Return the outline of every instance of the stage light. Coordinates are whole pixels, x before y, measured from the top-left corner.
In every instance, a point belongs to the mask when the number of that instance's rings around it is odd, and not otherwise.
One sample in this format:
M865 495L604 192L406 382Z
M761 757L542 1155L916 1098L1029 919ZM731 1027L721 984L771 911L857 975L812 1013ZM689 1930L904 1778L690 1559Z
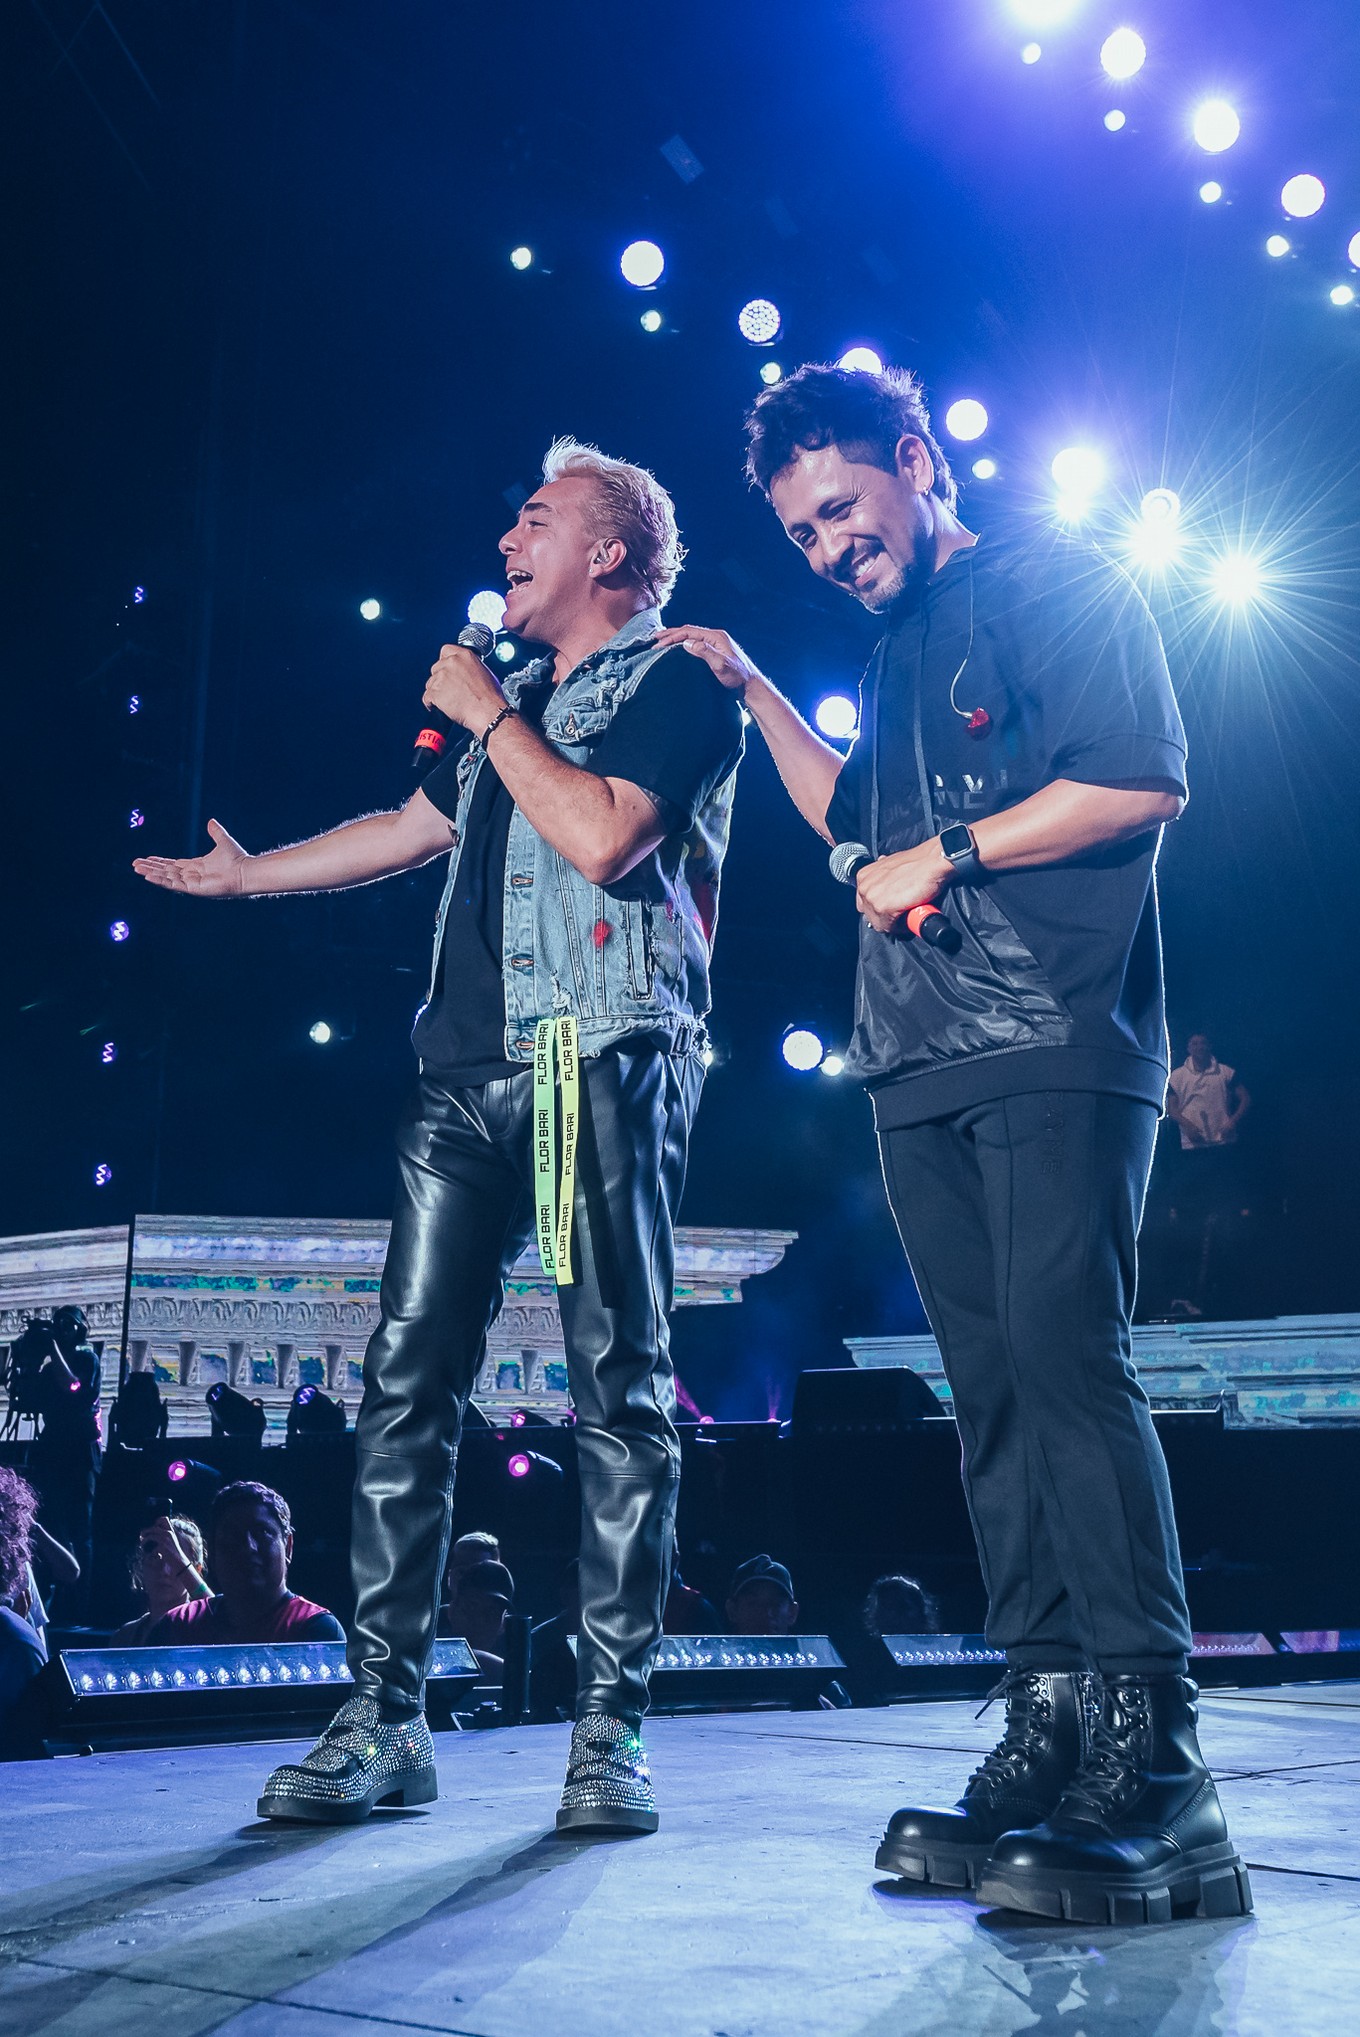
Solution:
M964 442L975 440L987 430L989 419L985 406L977 399L965 398L952 403L947 409L944 420L946 430L954 439Z
M649 307L640 316L640 324L642 329L649 334L659 331L663 323L662 313L654 307Z
M990 457L984 456L973 463L971 471L976 478L983 480L987 480L995 477L998 471L997 462Z
M1295 218L1312 217L1323 205L1326 195L1325 187L1320 179L1313 175L1305 173L1292 177L1286 182L1281 191L1281 204L1286 213Z
M846 740L855 734L858 722L858 712L855 702L845 695L835 694L823 698L818 704L815 711L816 724L823 734L835 740Z
M1198 194L1202 202L1209 204L1217 203L1223 197L1223 186L1217 180L1209 180L1200 186Z
M1213 99L1203 102L1194 112L1192 126L1193 139L1206 153L1221 153L1235 144L1240 134L1240 119L1234 108L1224 100Z
M780 333L782 319L777 306L768 299L758 298L747 302L738 314L738 327L743 337L753 345L771 345Z
M1360 268L1360 232L1357 232L1349 241L1347 251L1348 258L1354 267Z
M1130 526L1127 536L1127 550L1131 564L1150 571L1162 571L1173 562L1183 548L1183 540L1175 518L1149 517L1145 514Z
M808 1027L791 1027L786 1030L781 1043L781 1050L786 1063L798 1073L810 1072L820 1066L825 1054L824 1044L818 1035Z
M330 1043L334 1037L333 1030L330 1024L323 1020L319 1020L310 1027L308 1037L314 1044L321 1045Z
M139 713L141 709L140 695L134 694L128 697L127 706L127 711L129 715L135 715Z
M1123 129L1126 124L1127 117L1121 109L1112 109L1104 115L1104 125L1109 132L1117 132Z
M882 374L884 365L881 356L873 348L866 345L857 345L849 348L841 355L837 363L838 367L845 371Z
M821 1072L828 1076L834 1077L840 1075L844 1072L845 1062L843 1057L834 1053L828 1053L824 1058L821 1064Z
M483 590L474 594L468 602L467 617L470 623L481 625L495 634L499 632L503 625L506 602L504 596L496 590Z
M495 655L498 661L507 664L513 661L516 655L516 647L513 641L508 638L502 638L495 647Z
M1333 287L1329 293L1331 303L1338 307L1347 306L1355 302L1356 294L1354 287L1348 283L1343 283Z
M1273 258L1279 258L1290 252L1291 244L1287 237L1277 233L1269 236L1265 243L1266 252Z
M1091 502L1089 497L1060 494L1055 501L1055 513L1059 522L1069 525L1082 523L1091 513Z
M507 1462L507 1471L510 1477L517 1479L523 1479L527 1477L532 1469L529 1453L517 1452L510 1457Z
M130 933L129 924L124 920L119 919L111 923L108 930L110 939L116 943L122 943L128 940Z
M182 1483L188 1476L188 1463L184 1460L176 1460L167 1465L167 1478L173 1483Z
M1102 454L1094 448L1076 446L1063 449L1054 457L1051 467L1052 476L1063 496L1075 502L1085 502L1098 493L1106 478L1106 465Z
M359 606L359 612L362 619L371 622L378 620L382 614L381 604L377 599L370 597L362 600Z
M1158 488L1147 492L1142 499L1140 507L1140 516L1145 523L1165 526L1178 524L1181 512L1181 502L1177 492L1167 488Z
M625 280L636 288L649 288L656 284L664 271L665 259L659 247L649 240L639 240L628 244L620 259L620 270Z
M319 1438L344 1435L347 1425L343 1402L308 1383L295 1389L287 1418L286 1439L290 1448L309 1444Z
M134 807L129 813L128 822L129 828L135 829L144 825L145 816L142 810Z
M534 257L532 249L526 245L519 245L511 250L509 258L512 267L518 271L528 270L532 265Z
M1101 65L1109 77L1122 81L1133 77L1140 71L1146 60L1146 46L1140 35L1131 28L1122 27L1115 30L1107 37L1100 50Z
M145 588L139 585L134 587L132 597L133 605L140 605L144 603L145 599Z
M111 1065L117 1060L118 1050L116 1043L112 1041L106 1041L102 1046L100 1052L100 1060L103 1065Z
M774 386L781 381L783 374L782 366L777 362L771 360L763 363L759 371L762 382L767 386Z
M510 1419L510 1426L514 1428L524 1428L527 1424L527 1416L524 1410L518 1408L512 1412Z
M93 1182L96 1187L102 1187L108 1185L112 1179L112 1168L106 1163L101 1162L93 1169Z
M1255 599L1261 591L1262 577L1259 563L1248 554L1238 552L1223 555L1213 563L1210 574L1210 586L1221 601L1229 606L1243 606Z
M1042 56L1042 47L1036 42L1031 42L1023 46L1020 54L1022 63L1031 66L1039 61Z
M214 1437L229 1436L246 1438L258 1443L262 1442L267 1424L267 1416L262 1402L252 1399L219 1380L204 1394L211 1420L211 1430Z
M1037 29L1060 25L1076 10L1080 0L1009 0L1010 12L1024 26Z

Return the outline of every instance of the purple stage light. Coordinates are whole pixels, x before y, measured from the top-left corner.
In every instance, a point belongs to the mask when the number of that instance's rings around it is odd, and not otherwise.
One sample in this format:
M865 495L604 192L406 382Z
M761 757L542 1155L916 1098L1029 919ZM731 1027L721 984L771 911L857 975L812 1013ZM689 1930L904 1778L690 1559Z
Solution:
M510 1420L512 1427L519 1428L526 1426L527 1422L527 1414L522 1410L515 1410L512 1414Z
M139 694L133 694L128 698L127 707L127 711L129 715L135 715L139 713L141 708L141 702Z
M123 943L129 938L130 930L128 923L123 920L116 920L109 926L109 936L116 943Z
M98 1163L93 1172L94 1185L101 1187L108 1185L112 1178L112 1168L106 1163Z
M167 1476L170 1481L176 1483L184 1482L188 1475L188 1463L183 1460L174 1460L167 1468Z
M142 585L134 586L132 598L135 605L140 605L145 602L145 589Z
M135 807L129 812L128 823L129 827L134 829L144 825L145 816L141 809Z
M101 1046L100 1059L103 1065L112 1065L117 1059L118 1051L116 1043L112 1041L107 1041Z
M516 1453L508 1459L507 1468L510 1477L517 1479L523 1479L529 1475L531 1468L530 1457L524 1453Z
M309 1385L299 1388L296 1397L296 1404L301 1407L309 1404L315 1397L316 1389Z

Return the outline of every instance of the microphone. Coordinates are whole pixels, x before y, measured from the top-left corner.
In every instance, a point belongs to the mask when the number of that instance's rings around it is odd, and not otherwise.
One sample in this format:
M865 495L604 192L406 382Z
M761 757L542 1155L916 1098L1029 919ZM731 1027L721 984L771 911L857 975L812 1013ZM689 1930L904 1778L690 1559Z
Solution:
M910 909L896 922L899 927L904 924L910 934L949 954L957 953L962 945L960 933L934 904L922 904ZM860 870L874 860L866 846L857 842L844 842L832 848L829 859L830 873L839 882L853 886Z
M457 725L436 707L426 706L422 708L423 720L413 750L412 769L421 778L443 755L450 735ZM469 622L458 634L456 644L471 650L480 658L484 658L495 644L495 632L483 624Z

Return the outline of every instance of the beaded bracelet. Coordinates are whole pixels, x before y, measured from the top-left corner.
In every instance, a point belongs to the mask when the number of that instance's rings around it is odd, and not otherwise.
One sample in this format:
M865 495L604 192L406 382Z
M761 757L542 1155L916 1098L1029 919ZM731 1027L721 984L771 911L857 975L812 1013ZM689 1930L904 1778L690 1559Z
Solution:
M485 753L490 737L503 722L514 715L516 710L511 706L507 704L500 709L479 738L479 744Z

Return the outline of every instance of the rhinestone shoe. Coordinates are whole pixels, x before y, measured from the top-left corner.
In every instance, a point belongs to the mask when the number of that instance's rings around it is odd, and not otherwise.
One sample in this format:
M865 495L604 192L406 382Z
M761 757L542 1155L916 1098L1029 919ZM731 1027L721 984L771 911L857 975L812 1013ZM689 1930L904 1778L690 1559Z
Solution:
M256 1809L260 1817L331 1823L358 1822L379 1805L414 1806L433 1802L438 1794L432 1738L422 1712L409 1721L383 1722L378 1701L368 1694L355 1694L348 1699L301 1763L280 1765L268 1778Z
M655 1833L659 1822L644 1746L637 1729L603 1712L577 1719L573 1731L565 1787L556 1820L558 1833Z

